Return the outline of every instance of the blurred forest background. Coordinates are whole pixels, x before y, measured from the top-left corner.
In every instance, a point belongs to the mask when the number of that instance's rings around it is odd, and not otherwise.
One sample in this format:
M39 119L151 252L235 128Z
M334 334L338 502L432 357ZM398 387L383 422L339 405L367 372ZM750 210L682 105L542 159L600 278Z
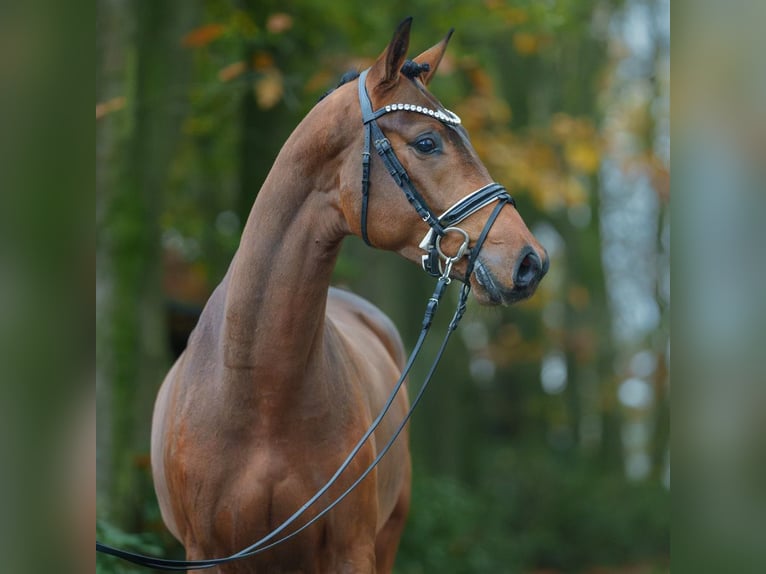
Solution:
M551 270L533 299L507 309L484 309L472 304L410 429L415 470L413 504L395 570L400 574L444 572L669 572L670 536L669 381L669 0L418 0L356 3L345 0L98 0L96 27L96 221L98 234L96 288L98 439L97 537L102 541L175 558L183 552L163 527L151 484L148 445L153 399L166 370L182 348L204 302L226 270L253 200L283 142L312 105L347 69L364 69L383 49L403 17L413 15L412 55L434 44L452 27L457 29L431 90L462 118L483 161L516 198L523 217L551 255ZM347 240L334 279L377 304L392 317L411 348L434 282L413 265L392 254L373 251L354 238ZM133 572L130 566L99 556L98 572ZM419 384L429 361L423 360L413 371L411 387Z

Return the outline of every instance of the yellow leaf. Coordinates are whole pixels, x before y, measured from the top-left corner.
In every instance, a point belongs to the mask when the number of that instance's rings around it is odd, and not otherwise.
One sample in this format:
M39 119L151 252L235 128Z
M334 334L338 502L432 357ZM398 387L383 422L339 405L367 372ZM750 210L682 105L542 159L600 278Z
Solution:
M568 164L574 169L586 174L593 174L598 169L600 162L600 155L598 149L591 142L585 141L575 141L565 146L565 157Z
M553 116L551 123L551 130L554 136L560 141L566 141L571 137L575 129L575 120L570 116L562 113L558 113Z
M254 83L254 89L258 105L263 109L269 109L275 106L281 100L284 90L282 74L276 69L270 69Z
M567 206L583 205L588 199L588 190L573 176L571 176L566 179L562 186L563 198Z
M519 32L513 35L513 43L516 51L523 55L529 55L538 51L540 43L539 38L532 34L524 32Z

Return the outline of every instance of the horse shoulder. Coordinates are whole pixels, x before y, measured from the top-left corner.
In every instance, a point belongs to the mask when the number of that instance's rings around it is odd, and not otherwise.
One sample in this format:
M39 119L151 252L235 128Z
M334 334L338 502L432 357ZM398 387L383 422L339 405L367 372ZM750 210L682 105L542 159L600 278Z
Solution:
M345 290L332 288L329 293L327 311L328 323L338 331L339 338L333 337L336 341L344 341L346 355L356 366L357 377L351 392L360 392L367 402L369 418L364 426L368 426L372 418L379 413L399 378L407 357L400 335L390 318L374 305L361 297ZM376 470L378 503L376 531L380 533L394 514L399 503L404 502L398 507L406 513L410 484L410 458L406 439L396 442L391 450L381 461ZM409 404L405 387L398 394L389 412L375 432L373 444L381 446L390 438L407 411Z
M363 327L370 331L379 339L390 356L398 367L403 367L406 357L404 346L400 335L392 320L380 309L362 297L347 290L331 287L328 296L328 315L339 322L344 322L352 328Z

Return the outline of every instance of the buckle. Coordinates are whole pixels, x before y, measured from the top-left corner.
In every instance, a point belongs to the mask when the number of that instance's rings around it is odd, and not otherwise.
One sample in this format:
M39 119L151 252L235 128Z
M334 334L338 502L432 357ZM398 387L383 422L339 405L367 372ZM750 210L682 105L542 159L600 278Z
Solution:
M434 248L421 256L421 264L424 271L433 277L437 277L441 276L439 255Z

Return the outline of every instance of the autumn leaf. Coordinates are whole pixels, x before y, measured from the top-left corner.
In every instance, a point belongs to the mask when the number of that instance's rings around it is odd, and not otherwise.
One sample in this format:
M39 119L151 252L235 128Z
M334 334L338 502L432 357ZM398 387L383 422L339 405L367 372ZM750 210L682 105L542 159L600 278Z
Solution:
M487 72L481 68L475 67L469 71L469 78L476 92L480 94L487 95L492 94L494 90L494 86L491 78Z
M214 23L200 27L186 34L182 40L182 45L189 47L204 47L219 37L225 32L225 28L223 25Z
M218 77L220 81L225 82L229 81L243 74L246 70L246 66L244 61L237 61L221 69L218 73Z
M106 101L96 104L96 119L99 119L115 111L123 109L126 104L126 98L123 96L119 96Z
M591 142L585 141L573 141L565 147L565 157L568 164L574 169L586 174L594 174L600 165L600 155L598 149Z
M540 44L539 38L532 34L524 32L519 32L513 35L513 45L517 52L523 55L530 55L538 51Z
M269 16L266 25L267 30L272 33L277 34L287 31L293 26L293 19L289 14L283 13L274 13Z
M281 100L284 90L282 74L275 67L266 71L254 84L254 90L259 107L263 109L269 109L275 106Z
M265 70L274 66L274 60L273 56L269 53L264 51L258 51L253 55L252 60L252 64L254 69L260 71Z
M570 175L564 182L562 187L563 199L567 206L575 206L584 204L588 198L588 191L580 181L575 177Z

